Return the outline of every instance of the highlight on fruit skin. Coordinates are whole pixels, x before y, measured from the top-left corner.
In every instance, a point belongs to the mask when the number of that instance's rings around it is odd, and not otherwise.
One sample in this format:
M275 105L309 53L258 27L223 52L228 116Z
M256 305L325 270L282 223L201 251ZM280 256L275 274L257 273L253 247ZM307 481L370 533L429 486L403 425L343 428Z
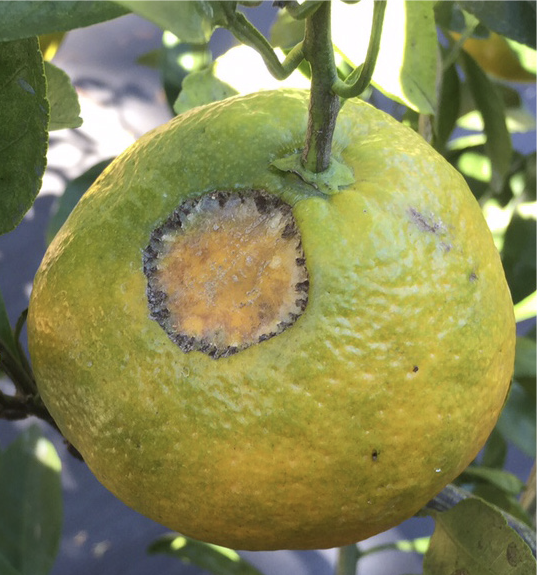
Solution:
M111 164L82 199L51 244L35 278L28 315L29 347L40 395L65 437L78 449L97 478L128 506L173 530L195 538L238 549L314 549L340 546L368 538L409 518L464 470L487 440L505 401L513 371L515 332L513 309L501 262L480 208L460 175L416 133L359 99L347 101L339 114L332 154L354 172L355 183L327 196L293 174L270 167L275 159L296 153L303 144L307 121L308 91L282 90L232 98L192 110L145 135ZM275 335L216 359L202 350L182 350L161 323L150 294L175 282L164 274L154 287L150 270L177 266L180 277L203 278L178 296L170 326L198 330L205 293L217 294L229 309L255 301L260 307L268 293L301 309L301 316ZM214 274L227 271L222 262L242 243L241 224L251 230L243 236L258 271L211 292ZM269 290L271 280L291 287L307 271L307 305L292 303L287 289ZM265 228L276 230L272 243L253 233L263 211ZM181 220L191 208L200 219L180 228L169 226L174 218ZM231 257L237 279L247 265L245 259ZM237 284L260 297L242 300ZM283 242L287 216L296 230ZM215 334L215 339L235 337L234 328ZM208 206L224 192L222 207ZM165 259L172 253L180 265Z

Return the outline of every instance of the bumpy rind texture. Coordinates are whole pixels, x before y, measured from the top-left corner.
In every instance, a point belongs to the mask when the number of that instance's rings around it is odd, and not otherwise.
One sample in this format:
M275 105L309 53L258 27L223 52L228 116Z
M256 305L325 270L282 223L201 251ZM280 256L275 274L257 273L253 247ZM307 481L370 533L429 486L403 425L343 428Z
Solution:
M35 279L28 319L30 352L41 395L65 437L75 445L99 480L128 505L170 528L200 539L241 549L316 548L337 546L369 537L410 517L468 465L490 434L508 392L514 357L514 317L500 261L480 209L460 176L416 134L364 102L348 100L339 116L333 154L354 171L355 184L328 198L294 176L268 167L274 159L297 152L303 144L307 117L307 93L289 90L234 98L188 112L143 137L114 162L85 195L51 245ZM212 190L264 189L290 204L300 230L310 278L309 305L295 325L276 337L227 358L215 360L199 352L183 353L149 315L141 256L152 231L184 200Z

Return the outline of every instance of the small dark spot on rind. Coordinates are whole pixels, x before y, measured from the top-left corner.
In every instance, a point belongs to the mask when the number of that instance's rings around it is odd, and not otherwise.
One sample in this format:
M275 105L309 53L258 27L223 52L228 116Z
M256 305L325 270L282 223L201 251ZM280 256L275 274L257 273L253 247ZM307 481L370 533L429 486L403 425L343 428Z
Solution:
M508 562L510 566L514 567L518 566L522 559L521 554L515 542L512 542L508 544L506 551L506 557Z
M442 225L425 216L420 212L411 206L408 211L412 219L416 225L420 230L436 234L437 233L442 230Z
M419 367L415 365L412 370L415 373L419 371Z
M478 279L478 277L476 273L475 272L471 272L469 276L469 281L472 282L476 282Z
M371 454L371 458L373 462L377 462L379 457L379 453L377 449L374 449Z

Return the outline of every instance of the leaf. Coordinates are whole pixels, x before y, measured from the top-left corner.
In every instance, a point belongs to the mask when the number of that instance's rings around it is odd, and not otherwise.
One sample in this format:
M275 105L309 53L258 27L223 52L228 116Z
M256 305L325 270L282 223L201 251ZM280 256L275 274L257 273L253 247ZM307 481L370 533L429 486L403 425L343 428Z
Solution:
M514 379L509 395L508 399L497 424L497 428L505 438L516 446L530 457L534 458L536 450L536 411L535 396L531 397L520 384Z
M46 242L50 243L65 221L82 196L102 172L111 162L114 158L111 158L100 162L90 168L84 173L70 181L66 187L55 208L55 211L49 222L46 233Z
M529 72L535 74L537 73L537 54L536 50L529 47L523 44L521 44L513 40L507 39L508 44L517 56L520 62L521 66Z
M533 523L531 518L523 508L517 496L509 494L492 484L488 483L478 483L473 492L474 496L478 497L495 506L522 522L527 526L533 529Z
M436 523L435 530L431 539L430 547L424 558L424 575L528 575L535 572L535 561L529 548L517 533L509 527L503 516L491 506L476 498L470 498L462 501L446 512L431 511Z
M278 47L284 50L289 50L297 44L304 38L305 28L305 19L299 20L292 17L287 10L279 10L270 30L270 37L271 43L274 47Z
M177 558L185 563L194 565L217 575L262 575L258 570L240 556L236 551L215 545L206 543L182 536L169 535L158 539L149 546L148 553L153 554L163 553Z
M210 39L215 28L226 22L225 14L219 1L198 0L194 2L175 2L152 0L146 1L134 0L117 0L117 3L159 26L163 30L169 30L183 42L199 44L207 43Z
M215 76L213 67L204 70L195 72L188 75L183 81L182 89L173 107L175 114L181 114L195 107L222 100L239 93L228 84L222 81Z
M536 261L537 257L536 244L537 240L535 219L530 217L525 218L515 211L505 232L502 253L502 261L514 303L517 303L535 291L536 287Z
M40 35L38 39L41 52L42 52L44 61L51 61L56 54L65 36L65 32L54 32L53 33Z
M466 1L460 0L456 3L465 10L479 19L479 21L490 29L500 34L508 37L523 44L536 48L536 32L535 23L536 15L535 2L530 0L519 0L514 2L496 1L492 2L474 1Z
M18 350L14 335L12 330L1 292L0 293L0 341L5 347L15 358L18 357Z
M82 124L82 120L80 116L80 106L77 94L72 84L68 75L62 70L49 62L45 62L44 68L47 81L47 96L50 106L50 114L49 131L71 128L79 128Z
M524 483L517 477L513 474L502 469L489 468L479 465L471 465L461 474L460 479L463 482L472 482L476 481L485 482L495 486L504 492L511 495L519 495L524 487Z
M14 40L88 26L127 14L128 10L109 1L64 1L48 0L34 1L2 0L0 4L0 41Z
M515 366L514 377L518 380L522 378L530 378L535 379L537 376L536 364L537 358L535 342L529 338L525 337L517 337L516 343Z
M467 80L475 103L483 118L486 141L485 147L492 166L491 184L494 190L500 190L511 165L512 149L511 137L506 125L504 106L499 92L484 72L466 52L462 52L461 56L463 61Z
M407 1L389 0L384 19L380 50L371 83L389 97L398 101L423 114L434 114L436 109L437 35L435 26L433 2L418 0ZM355 67L364 63L371 28L373 4L372 0L362 0L358 5L348 5L341 2L333 3L332 28L333 40L338 51Z
M205 69L211 65L212 61L212 54L207 44L201 44L183 43L174 35L166 30L163 35L159 61L164 88L169 105L172 107L179 95L183 87L183 81L188 74Z
M522 172L524 183L522 198L524 202L533 201L537 199L536 195L537 193L537 187L536 170L537 172L536 152L534 151L531 153L526 155L524 164L522 168Z
M183 82L183 88L174 106L175 113L182 113L194 107L229 97L236 94L246 94L267 89L277 89L281 87L309 88L311 82L296 69L288 78L282 81L276 80L267 69L261 57L254 49L243 45L232 48L215 60L210 68L189 74ZM284 53L277 47L274 51L278 57L282 58ZM244 71L248 69L249 73L245 75Z
M531 318L537 316L537 291L531 292L531 294L520 301L514 306L515 316L517 323Z
M434 119L435 135L434 142L434 146L441 154L445 149L445 147L455 127L460 110L460 80L456 69L454 65L450 65L443 71L441 81L438 100L438 109Z
M39 427L35 426L27 430L0 455L0 529L0 555L19 575L44 575L48 574L55 560L59 547L62 523L62 506L60 472L60 460L52 444L40 435Z
M0 573L2 573L2 575L21 575L21 572L13 568L5 557L3 556L1 550L0 552Z
M508 449L507 442L501 433L495 428L494 428L486 443L482 453L480 464L486 467L498 468L500 469L504 467Z
M48 143L49 106L46 97L46 83L43 68L42 54L39 50L37 38L30 38L23 40L0 43L0 152L2 160L0 164L0 235L15 228L32 205L40 189L43 175L46 165L46 154Z

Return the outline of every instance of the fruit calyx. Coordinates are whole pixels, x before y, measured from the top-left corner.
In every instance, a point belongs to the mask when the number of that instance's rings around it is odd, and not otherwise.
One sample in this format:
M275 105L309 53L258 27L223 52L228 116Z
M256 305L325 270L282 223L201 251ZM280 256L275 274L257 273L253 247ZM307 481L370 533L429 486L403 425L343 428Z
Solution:
M167 220L152 231L149 242L143 253L143 267L147 280L147 296L151 318L157 321L173 342L185 352L200 351L216 359L228 356L278 335L295 323L307 306L309 279L299 231L290 206L275 196L261 190L241 191L215 191L184 202L174 210Z
M297 153L277 159L271 163L271 166L285 172L290 172L296 174L305 182L311 185L325 195L332 195L338 192L342 189L351 185L355 182L354 174L350 168L332 157L329 166L326 170L317 173L310 170L305 167L302 162L302 153Z

